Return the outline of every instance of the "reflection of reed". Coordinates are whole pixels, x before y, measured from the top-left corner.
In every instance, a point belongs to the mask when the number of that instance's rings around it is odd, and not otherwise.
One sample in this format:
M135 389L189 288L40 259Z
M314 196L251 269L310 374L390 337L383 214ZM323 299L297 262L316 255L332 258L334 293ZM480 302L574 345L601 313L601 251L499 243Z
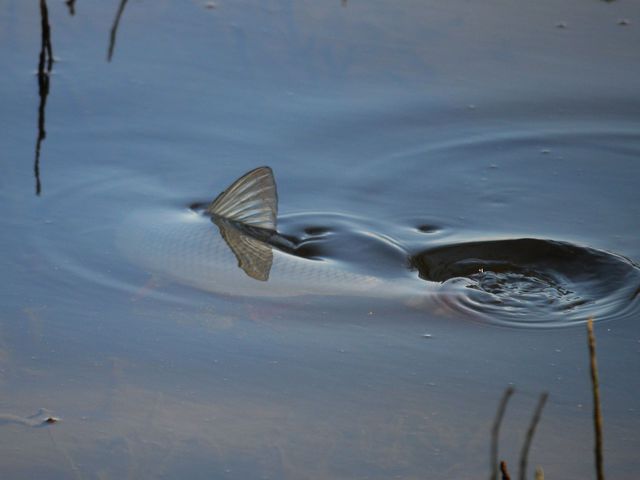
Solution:
M39 57L38 70L37 74L38 78L39 94L40 99L38 111L38 134L35 151L34 172L36 183L36 194L40 195L41 191L40 170L40 161L41 143L46 138L45 121L45 115L46 103L50 87L50 74L53 64L53 59L51 39L51 30L49 22L46 0L40 0L41 24L41 48Z
M498 476L498 442L500 426L505 413L508 402L514 391L514 387L508 387L504 392L498 408L492 429L492 433L491 437L492 441L491 446L491 460L492 470L490 480L496 480Z
M522 449L519 464L519 480L526 480L526 472L528 460L528 456L530 448L536 428L540 420L544 406L548 397L548 392L543 392L540 396L526 435Z
M70 15L75 15L75 4L76 0L66 0L66 2L65 2L68 7Z
M112 58L114 50L117 33L119 23L127 2L127 0L121 0L110 32L110 40L108 52L107 59L110 62Z
M508 387L504 392L497 410L492 429L491 442L491 470L490 480L497 480L499 472L502 480L510 480L510 475L505 460L498 462L498 440L500 427L509 401L515 390L513 387ZM528 460L528 455L535 431L541 417L543 409L548 397L548 392L543 392L540 396L526 435L521 452L519 467L519 480L526 480L526 472ZM542 471L539 467L536 471L536 480L545 478Z

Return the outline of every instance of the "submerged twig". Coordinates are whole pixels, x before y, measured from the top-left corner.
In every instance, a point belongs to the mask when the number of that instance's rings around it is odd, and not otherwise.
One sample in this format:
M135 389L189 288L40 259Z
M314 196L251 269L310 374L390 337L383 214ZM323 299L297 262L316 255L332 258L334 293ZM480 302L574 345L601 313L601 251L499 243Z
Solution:
M593 328L593 319L589 319L587 323L588 340L590 360L590 367L593 398L593 414L595 437L595 461L597 480L604 480L603 453L602 440L602 417L600 405L599 384L596 355L596 349L595 338Z
M496 480L498 476L498 443L500 426L509 400L515 390L513 387L507 387L504 392L500 402L492 428L491 458L490 458L492 469L490 480Z
M528 455L535 431L541 417L543 409L548 397L548 392L543 392L540 396L526 435L521 452L519 467L519 480L526 480L526 472L528 459Z
M110 32L110 40L107 58L107 61L111 61L114 51L117 34L119 24L127 2L129 0L121 0Z
M46 103L50 87L50 74L53 64L53 58L51 38L51 31L46 0L40 0L41 26L41 48L39 56L38 68L37 77L38 75L39 99L40 97L38 112L38 133L35 150L34 170L34 174L36 182L36 193L39 197L41 193L40 164L41 143L46 138L45 121L45 115Z

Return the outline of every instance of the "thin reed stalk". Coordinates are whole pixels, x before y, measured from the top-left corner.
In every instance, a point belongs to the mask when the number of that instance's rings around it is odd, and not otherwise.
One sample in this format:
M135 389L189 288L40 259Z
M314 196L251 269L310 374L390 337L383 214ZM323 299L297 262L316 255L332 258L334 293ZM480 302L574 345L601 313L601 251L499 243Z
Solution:
M589 319L587 323L588 340L590 360L590 367L593 398L593 416L595 436L595 448L594 446L596 474L597 480L604 480L603 449L603 424L600 404L599 381L596 354L596 345L593 327L593 319Z
M501 480L511 480L510 474L509 473L507 467L506 461L501 461L500 464Z

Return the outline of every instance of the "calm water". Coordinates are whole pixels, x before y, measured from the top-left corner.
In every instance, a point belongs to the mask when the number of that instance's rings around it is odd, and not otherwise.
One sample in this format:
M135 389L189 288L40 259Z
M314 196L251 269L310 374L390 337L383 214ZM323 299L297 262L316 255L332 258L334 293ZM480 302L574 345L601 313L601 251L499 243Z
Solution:
M0 473L11 479L231 478L244 479L472 479L488 477L490 428L502 390L511 383L517 388L503 425L500 452L515 472L521 443L540 391L551 393L530 454L530 466L541 465L549 478L589 478L593 474L591 406L584 319L595 314L605 429L605 467L610 478L631 479L640 475L640 310L638 303L640 248L640 6L633 2L539 2L317 1L76 1L74 16L62 0L48 3L55 63L46 86L36 76L42 36L38 2L0 1L0 93L0 232ZM196 285L174 274L172 252L146 261L147 242L122 241L134 227L154 238L164 232L163 221L188 238L190 205L210 201L240 175L262 164L273 167L278 185L281 231L302 242L301 255L344 272L380 279L389 295L267 295ZM34 420L42 407L62 421L40 429ZM119 22L109 63L109 41L120 6ZM186 251L196 265L207 253ZM39 142L38 176L33 175Z

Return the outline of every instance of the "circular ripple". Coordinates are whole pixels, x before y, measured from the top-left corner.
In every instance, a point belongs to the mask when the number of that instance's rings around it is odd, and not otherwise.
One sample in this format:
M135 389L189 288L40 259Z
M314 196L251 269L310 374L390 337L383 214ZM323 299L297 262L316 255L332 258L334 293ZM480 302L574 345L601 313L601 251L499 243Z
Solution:
M449 307L479 316L493 323L515 326L563 326L585 321L592 317L597 320L608 320L625 317L637 310L640 293L640 269L624 257L602 251L561 242L537 239L517 239L474 242L442 246L420 252L411 258L411 264L423 279L441 283L443 293L440 297Z

